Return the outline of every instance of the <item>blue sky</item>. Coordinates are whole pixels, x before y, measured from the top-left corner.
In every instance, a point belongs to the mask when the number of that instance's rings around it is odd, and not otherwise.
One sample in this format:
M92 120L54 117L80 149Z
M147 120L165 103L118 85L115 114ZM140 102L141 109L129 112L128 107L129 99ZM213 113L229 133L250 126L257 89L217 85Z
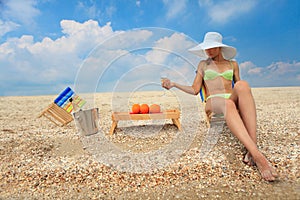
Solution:
M238 52L236 58L241 68L241 77L249 82L252 87L300 86L300 4L298 0L149 0L72 0L68 1L50 0L0 0L0 65L1 69L0 80L0 96L17 95L33 95L56 94L67 86L73 87L80 92L91 91L103 92L133 90L159 89L159 77L164 74L176 81L189 84L193 81L194 70L200 58L190 54L187 50L203 40L204 34L209 31L216 31L222 33L224 43L236 47Z

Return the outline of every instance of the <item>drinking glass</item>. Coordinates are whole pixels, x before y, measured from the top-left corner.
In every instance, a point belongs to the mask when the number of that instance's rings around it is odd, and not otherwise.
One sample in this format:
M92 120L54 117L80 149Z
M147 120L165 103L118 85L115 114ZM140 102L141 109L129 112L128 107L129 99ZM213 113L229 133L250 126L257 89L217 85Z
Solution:
M166 78L167 80L167 76L165 75L161 75L161 83L163 83ZM161 96L166 96L166 90L167 89L163 88L163 95Z

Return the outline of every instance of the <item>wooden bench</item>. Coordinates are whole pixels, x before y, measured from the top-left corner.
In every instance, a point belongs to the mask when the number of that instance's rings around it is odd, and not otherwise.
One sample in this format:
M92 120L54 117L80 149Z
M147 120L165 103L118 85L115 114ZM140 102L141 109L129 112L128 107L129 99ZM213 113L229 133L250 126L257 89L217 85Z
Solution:
M110 135L112 135L117 127L118 121L125 120L152 120L167 119L171 119L174 125L180 130L181 130L181 125L179 120L180 116L180 111L178 110L167 110L165 111L160 113L144 114L132 114L125 112L113 112L112 115L112 125L110 131Z

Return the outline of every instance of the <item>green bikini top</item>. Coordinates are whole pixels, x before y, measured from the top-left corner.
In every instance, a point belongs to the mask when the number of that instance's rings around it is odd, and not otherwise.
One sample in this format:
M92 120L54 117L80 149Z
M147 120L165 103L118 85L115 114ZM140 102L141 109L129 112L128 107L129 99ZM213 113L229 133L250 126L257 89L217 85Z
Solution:
M221 76L226 79L228 80L232 80L233 76L233 70L231 69L232 70L227 70L222 73L216 72L215 70L207 69L209 70L205 70L204 80L211 80Z
M212 80L218 77L222 76L224 79L229 80L233 80L233 69L228 70L224 71L225 72L220 73L216 71L211 69L208 69L204 71L204 80ZM232 63L231 65L231 61L230 64L232 67L233 68Z

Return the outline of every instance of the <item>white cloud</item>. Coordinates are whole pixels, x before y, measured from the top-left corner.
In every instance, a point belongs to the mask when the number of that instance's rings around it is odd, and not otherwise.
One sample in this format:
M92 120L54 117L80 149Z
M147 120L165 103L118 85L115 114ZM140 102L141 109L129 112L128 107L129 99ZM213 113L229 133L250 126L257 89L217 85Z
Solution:
M240 69L241 73L240 71L242 77L247 77L248 75L252 75L257 74L255 75L260 75L262 71L262 68L260 67L256 67L252 62L248 61L244 62L240 64Z
M255 66L252 62L248 61L241 63L240 66L241 71L247 71L251 68L255 67Z
M187 0L163 0L163 2L165 5L167 9L166 18L168 19L172 19L176 18L186 12L187 4L188 3Z
M186 83L186 80L182 80L184 79L193 80L195 68L199 61L199 58L195 56L195 57L186 50L195 45L193 42L189 41L185 35L180 33L175 33L170 36L162 38L156 41L152 51L149 51L145 56L146 60L151 63L162 64L162 70L157 72L161 77L163 75L181 83Z
M5 22L0 19L0 37L4 36L7 33L17 29L20 25L11 21L5 21Z
M247 61L240 64L241 75L242 79L245 79L255 86L291 86L289 85L299 86L300 84L299 78L300 74L300 62L292 61L294 62L276 62L271 64L271 65L264 67L259 67L249 61Z
M149 61L156 63L164 63L168 55L175 53L180 53L180 49L182 51L183 49L186 50L184 46L181 45L183 44L187 44L186 37L182 34L178 33L174 33L169 37L165 37L160 39L155 43L154 50L149 52L147 53L146 58ZM155 50L156 48L159 50Z
M254 74L258 74L257 75L261 74L262 70L262 68L252 68L254 69L250 69L248 72L248 74L252 74L250 75Z
M105 8L105 16L106 16L110 19L111 19L113 15L117 12L117 8L113 6L109 6Z
M213 4L213 0L198 0L199 7L200 5L201 7L204 6L211 6Z
M300 71L300 62L295 62L295 61L291 63L277 62L273 63L269 66L266 68L274 74L281 75L283 74L296 73Z
M101 11L97 9L97 6L95 1L84 2L80 1L77 4L76 8L79 12L83 12L83 14L84 14L89 18L90 18L94 19L99 17L101 13ZM92 5L88 5L89 2Z
M17 82L23 84L43 84L41 85L53 84L63 82L72 82L76 74L78 68L81 64L85 56L98 44L114 34L114 33L109 23L104 26L100 27L97 22L91 20L83 23L79 23L69 20L63 20L61 24L64 35L61 37L55 40L45 37L42 41L34 42L33 36L29 35L24 35L19 38L11 38L0 45L0 61L1 71L0 78L5 84L10 85Z
M1 1L0 5L2 6L0 9L0 37L4 36L5 34L16 30L22 26L30 27L32 29L35 25L35 19L40 13L40 11L36 8L37 4L37 0L28 0L24 1L20 0L11 0L7 1Z
M141 3L141 1L139 0L136 1L136 6L139 7L140 7Z
M110 38L109 43L107 42L101 45L104 45L111 49L113 48L116 49L120 48L123 49L128 49L132 50L136 48L140 48L142 44L143 45L148 45L143 43L147 42L152 35L153 34L151 31L147 30L136 29L136 30L121 31L115 32L115 33L112 37L114 38Z
M239 17L239 16L249 12L250 11L254 8L256 4L256 0L242 0L244 1L238 0L219 1L217 0L199 0L198 2L200 7L202 7L206 9L207 14L209 17L212 23L219 23L223 24L227 23L231 19Z
M44 38L41 43L36 43L32 48L33 54L40 51L45 50L49 52L59 52L63 54L70 53L75 53L79 55L84 55L99 43L106 39L114 33L111 27L110 23L108 23L102 27L100 27L97 21L89 20L83 23L80 23L73 20L62 20L61 23L62 31L65 35L58 39L54 41L49 38Z
M4 19L8 21L12 21L16 23L20 23L26 25L32 25L34 22L34 18L38 16L41 12L36 8L37 2L38 4L37 0L25 0L27 1L19 0L11 0L7 1L4 1L4 5L5 9L3 10L1 15Z

